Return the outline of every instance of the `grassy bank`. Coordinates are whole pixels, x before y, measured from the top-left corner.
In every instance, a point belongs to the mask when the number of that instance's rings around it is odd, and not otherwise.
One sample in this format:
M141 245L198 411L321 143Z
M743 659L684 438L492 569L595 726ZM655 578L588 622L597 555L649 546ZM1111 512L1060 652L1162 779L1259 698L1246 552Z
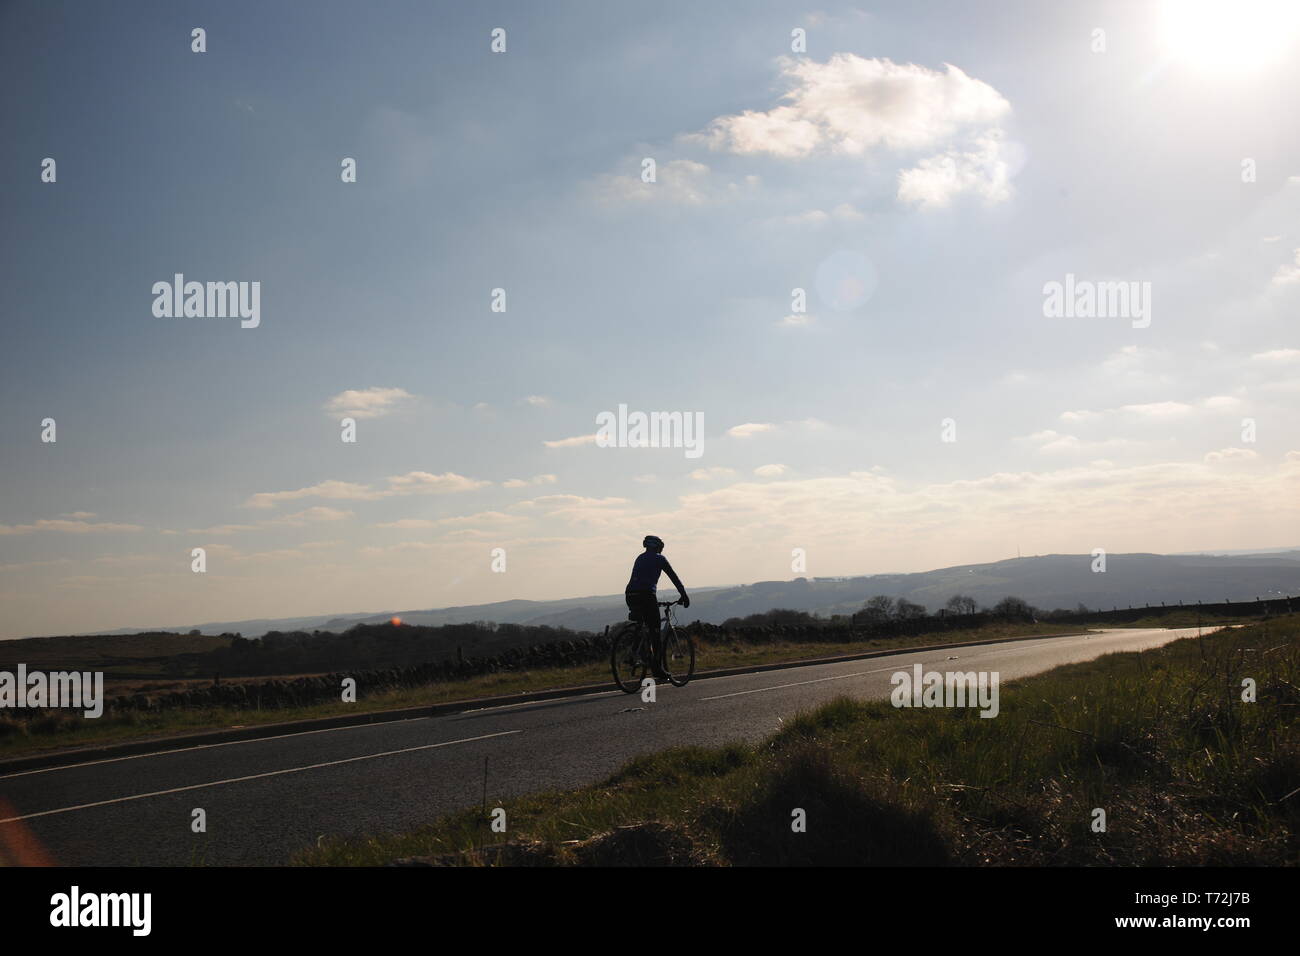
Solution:
M358 702L256 710L206 707L149 712L108 713L89 721L77 713L52 713L34 720L0 717L0 760L62 748L109 744L171 735L393 709L590 684L612 683L606 661L582 666L497 673L368 695L365 687L358 687ZM1078 626L1000 623L977 629L837 643L823 642L781 642L749 643L741 641L699 645L697 669L720 669L941 643L989 640L1037 634L1049 635L1080 632Z
M1113 622L1103 621L1083 625L1088 627L1141 628L1160 628L1201 627L1210 628L1234 624L1250 624L1260 622L1258 615L1198 615L1194 609L1177 609L1165 613L1148 615L1131 621L1117 620Z
M414 832L354 840L327 840L295 861L307 865L377 865L405 859L438 864L973 865L1295 865L1300 856L1300 615L1144 651L1111 655L1002 686L1000 717L985 720L971 710L894 709L888 703L839 700L797 718L762 745L675 749L635 760L600 785L508 801L509 843L491 835L477 809L439 819ZM807 832L792 833L791 813L797 807L807 814ZM1244 678L1256 681L1257 702L1241 701ZM1097 808L1106 813L1106 832L1092 831Z

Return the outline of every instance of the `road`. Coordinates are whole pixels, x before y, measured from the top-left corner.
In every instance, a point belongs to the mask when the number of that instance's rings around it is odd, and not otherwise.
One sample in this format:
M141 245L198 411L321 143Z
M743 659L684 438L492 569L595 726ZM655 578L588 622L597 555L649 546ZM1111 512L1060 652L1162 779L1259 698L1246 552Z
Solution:
M488 806L508 806L512 798L537 790L575 787L602 779L634 756L676 745L710 745L763 739L794 713L843 694L863 699L888 697L891 674L920 662L926 670L997 671L1003 682L1112 652L1149 649L1197 632L1187 629L1110 629L1079 635L921 652L694 681L685 688L660 687L655 704L617 692L476 710L453 715L317 731L108 760L0 776L0 856L13 856L15 846L38 847L49 860L62 865L261 865L282 863L323 834L355 835L413 828L437 815L482 802L485 771ZM191 832L194 809L206 814L206 833Z

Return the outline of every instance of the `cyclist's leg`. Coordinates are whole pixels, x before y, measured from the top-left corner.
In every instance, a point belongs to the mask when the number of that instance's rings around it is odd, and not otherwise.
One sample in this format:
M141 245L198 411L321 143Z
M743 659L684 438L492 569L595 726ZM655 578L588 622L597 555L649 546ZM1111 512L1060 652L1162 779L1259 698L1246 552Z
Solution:
M638 650L647 664L653 659L653 639L656 631L657 611L654 592L626 592L625 598L629 611L629 618L638 624ZM648 624L648 619L656 622Z
M659 653L659 611L656 592L647 591L626 593L626 600L630 609L637 619L644 634L645 644L646 662L657 677L663 677Z

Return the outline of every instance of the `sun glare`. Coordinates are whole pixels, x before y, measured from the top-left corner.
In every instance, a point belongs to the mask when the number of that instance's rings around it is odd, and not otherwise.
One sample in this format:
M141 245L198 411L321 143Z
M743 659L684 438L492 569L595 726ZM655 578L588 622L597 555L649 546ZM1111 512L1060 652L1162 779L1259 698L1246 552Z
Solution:
M1277 63L1295 44L1300 28L1300 0L1166 0L1162 9L1161 34L1170 55L1191 65L1207 70L1248 72Z

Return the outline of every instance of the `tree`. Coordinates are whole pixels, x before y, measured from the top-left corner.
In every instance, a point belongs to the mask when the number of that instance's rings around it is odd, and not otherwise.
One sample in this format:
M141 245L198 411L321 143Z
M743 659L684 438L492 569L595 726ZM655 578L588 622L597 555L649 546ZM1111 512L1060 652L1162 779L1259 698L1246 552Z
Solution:
M1009 620L1032 620L1034 616L1033 608L1023 599L1013 596L1006 596L993 609L993 613Z
M972 597L964 595L954 595L947 602L946 607L949 612L962 615L973 614L976 612L978 606L976 600Z
M895 615L898 620L912 620L925 617L928 612L925 606L909 601L903 598L899 598L895 606Z
M894 614L894 598L878 594L867 601L858 615L866 620L874 622L887 620Z

